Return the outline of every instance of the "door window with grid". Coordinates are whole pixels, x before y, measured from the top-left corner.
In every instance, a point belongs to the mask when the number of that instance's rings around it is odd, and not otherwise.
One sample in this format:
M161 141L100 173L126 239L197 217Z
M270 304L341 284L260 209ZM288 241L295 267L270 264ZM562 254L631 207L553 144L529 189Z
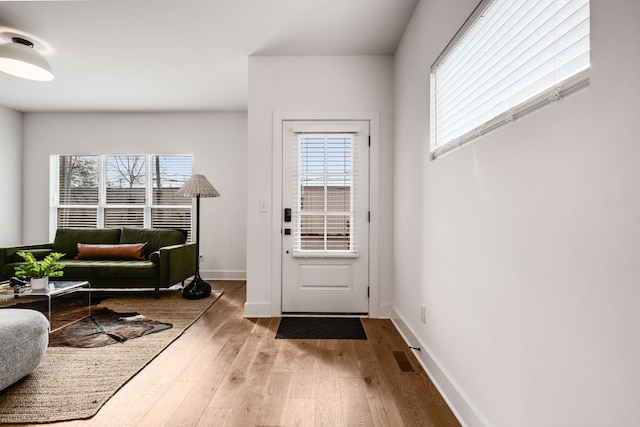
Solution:
M354 231L355 193L354 170L355 148L352 135L323 134L300 134L298 138L298 151L297 208L294 213L295 224L294 233L294 252L342 252L354 254L357 252L356 237Z

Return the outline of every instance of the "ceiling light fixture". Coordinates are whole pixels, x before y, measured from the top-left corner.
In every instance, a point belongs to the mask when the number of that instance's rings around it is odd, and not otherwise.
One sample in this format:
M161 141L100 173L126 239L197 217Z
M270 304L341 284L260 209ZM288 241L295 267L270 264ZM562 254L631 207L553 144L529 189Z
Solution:
M31 80L44 81L49 81L54 79L51 66L48 62L38 51L34 49L34 44L29 40L19 37L12 37L12 43L8 43L0 44L0 71L19 77Z

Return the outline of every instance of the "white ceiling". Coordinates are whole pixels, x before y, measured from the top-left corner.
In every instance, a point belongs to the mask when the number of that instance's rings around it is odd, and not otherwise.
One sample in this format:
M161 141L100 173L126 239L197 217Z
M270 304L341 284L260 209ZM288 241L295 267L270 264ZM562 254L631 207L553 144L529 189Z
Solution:
M20 79L0 72L0 105L26 112L81 111L231 111L246 110L248 93L248 57L252 55L360 55L393 54L418 0L104 0L96 1L0 1L0 39L3 33L18 32L30 36L54 68L55 80L46 83Z

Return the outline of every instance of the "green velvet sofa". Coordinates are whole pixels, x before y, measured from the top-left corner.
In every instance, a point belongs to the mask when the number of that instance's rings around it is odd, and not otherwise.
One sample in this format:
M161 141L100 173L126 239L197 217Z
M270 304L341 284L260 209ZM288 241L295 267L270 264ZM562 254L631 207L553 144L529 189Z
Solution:
M65 257L59 261L65 264L64 275L58 280L88 280L92 289L121 289L142 288L155 289L157 296L160 290L184 281L195 274L195 262L196 252L195 243L185 243L187 234L180 230L166 229L143 229L133 228L111 229L78 229L71 228L57 230L53 243L20 246L0 249L0 270L4 280L15 275L15 267L22 263L23 259L17 253L18 251L31 252L39 261L52 252L65 253ZM78 243L93 245L115 245L144 243L139 255L138 259L110 259L104 256L97 259L78 259Z

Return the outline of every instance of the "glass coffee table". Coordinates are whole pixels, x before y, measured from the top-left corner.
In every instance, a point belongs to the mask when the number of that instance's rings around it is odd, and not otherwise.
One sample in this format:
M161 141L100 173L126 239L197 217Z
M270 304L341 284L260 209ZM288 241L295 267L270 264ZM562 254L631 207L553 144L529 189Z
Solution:
M48 287L42 290L33 290L28 286L20 288L4 288L0 290L0 294L7 295L13 295L17 299L26 299L26 306L37 310L43 313L49 321L49 332L54 332L64 327L84 319L91 315L91 290L89 281L50 281Z

